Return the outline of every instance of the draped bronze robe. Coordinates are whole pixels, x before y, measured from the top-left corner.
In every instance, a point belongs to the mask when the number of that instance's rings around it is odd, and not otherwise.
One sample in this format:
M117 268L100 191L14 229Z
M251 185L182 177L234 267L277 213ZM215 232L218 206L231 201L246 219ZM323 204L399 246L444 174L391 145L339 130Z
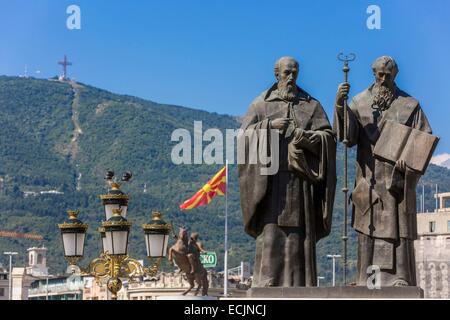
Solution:
M291 137L279 136L279 169L276 174L269 176L260 175L261 164L240 164L238 168L242 212L246 232L256 239L256 253L252 287L280 286L284 287L305 286L315 286L317 281L316 266L316 242L330 233L336 180L335 163L336 142L327 117L319 102L300 89L297 98L291 102L284 101L278 97L276 85L258 97L251 105L242 125L243 130L258 130L270 128L270 121L278 118L291 117L297 126ZM300 129L314 131L320 135L320 144L316 151L303 149L298 146L303 138ZM256 134L258 149L268 149L269 139L259 139ZM246 143L246 153L251 142ZM275 151L270 156L276 156Z

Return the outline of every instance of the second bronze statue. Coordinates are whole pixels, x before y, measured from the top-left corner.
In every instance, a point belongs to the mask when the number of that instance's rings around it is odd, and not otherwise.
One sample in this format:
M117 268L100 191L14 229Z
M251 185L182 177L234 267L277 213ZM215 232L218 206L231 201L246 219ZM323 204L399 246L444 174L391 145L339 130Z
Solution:
M353 98L348 108L347 137L349 147L357 146L356 177L354 189L351 197L353 205L353 214L352 225L358 233L358 267L357 285L366 286L370 274L375 270L379 270L380 274L381 286L416 286L416 277L414 251L414 241L417 237L416 198L416 187L420 177L426 169L438 139L430 135L432 130L418 101L397 87L395 80L399 70L393 57L383 56L375 60L372 66L375 82L367 89ZM344 139L343 101L349 92L349 83L344 83L339 86L336 102L334 121L334 127L340 142ZM413 146L414 150L400 150L399 146ZM393 154L394 148L399 151Z
M334 115L334 131L331 126L326 114L320 103L297 85L300 64L293 57L284 57L275 62L276 83L253 101L242 123L243 132L238 152L245 152L246 162L238 165L240 195L245 231L256 240L256 252L252 287L307 287L316 286L316 242L330 234L336 183L336 140L344 141L344 102L349 94L350 86L347 82L339 86ZM358 234L358 266L357 285L367 286L370 273L379 269L381 286L416 286L414 250L413 241L417 238L415 189L420 176L424 173L438 139L431 135L431 128L418 101L399 89L394 81L398 71L397 63L390 57L384 56L377 59L372 67L376 83L354 98L347 109L348 118L346 130L349 147L357 146L356 177L355 186L350 198L353 204L352 225ZM275 174L263 175L260 169L269 165L260 161L249 162L246 156L256 154L270 154L271 161L278 160L279 169ZM277 137L278 147L274 151L273 136ZM390 145L399 146L394 154L393 149L385 149ZM382 145L377 145L378 139L382 140ZM414 146L415 150L408 150L409 146Z

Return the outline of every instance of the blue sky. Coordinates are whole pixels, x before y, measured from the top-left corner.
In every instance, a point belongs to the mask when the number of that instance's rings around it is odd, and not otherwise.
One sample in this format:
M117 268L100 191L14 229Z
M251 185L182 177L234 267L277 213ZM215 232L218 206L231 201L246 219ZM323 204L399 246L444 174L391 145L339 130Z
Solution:
M30 74L41 71L38 77L50 77L62 72L56 63L66 52L75 65L68 72L76 80L115 92L133 95L159 102L181 105L215 112L243 115L253 98L273 83L273 64L280 56L291 55L297 58L301 65L299 85L322 102L330 117L337 85L342 79L341 64L335 57L341 51L357 53L357 59L351 66L352 94L361 91L373 81L370 66L375 57L386 54L395 57L400 67L397 83L403 89L420 100L436 134L442 137L437 153L450 152L450 0L416 1L412 0L272 1L256 0L134 1L92 0L16 0L12 1L0 0L0 74L20 75L27 64ZM66 26L66 9L71 3L81 7L82 30L68 30ZM381 30L370 30L366 27L367 7L373 3L381 8Z

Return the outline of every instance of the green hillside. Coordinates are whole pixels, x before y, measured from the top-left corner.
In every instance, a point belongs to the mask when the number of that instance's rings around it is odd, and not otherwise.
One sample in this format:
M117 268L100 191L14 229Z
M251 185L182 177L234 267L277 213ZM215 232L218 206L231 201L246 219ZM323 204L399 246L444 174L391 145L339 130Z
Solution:
M81 209L80 217L90 225L86 258L93 258L99 251L100 245L96 231L103 214L99 195L105 191L104 171L109 168L120 174L129 169L135 174L131 183L122 187L132 195L129 217L134 223L130 242L131 254L142 259L145 252L141 224L149 220L152 210L159 210L176 226L187 225L191 230L200 232L206 246L223 254L222 246L224 199L218 198L209 206L182 213L178 208L183 201L190 197L220 169L221 165L173 165L170 159L171 149L177 142L171 142L171 132L180 127L193 132L194 121L203 120L203 130L210 128L234 128L239 126L233 117L180 107L159 104L132 97L117 95L85 85L74 85L52 81L6 77L0 77L0 122L2 130L0 137L0 177L4 180L0 195L0 229L21 232L35 232L46 236L43 244L49 248L48 264L53 272L65 271L65 267L57 224L66 219L66 209ZM233 265L251 258L252 242L242 231L238 198L237 171L233 167L230 174L231 186L229 199L230 223L230 236L233 244L230 261ZM41 244L29 240L0 238L0 250L14 250L24 253L27 247ZM60 190L64 195L45 195L24 197L23 192L37 191ZM25 253L18 258L18 263L25 263ZM0 262L7 263L1 255ZM142 191L147 184L147 193Z
M176 142L171 142L171 132L177 128L186 128L192 133L194 121L203 120L203 130L210 128L237 128L239 124L234 117L176 106L164 105L128 96L118 95L83 84L72 84L46 80L0 77L0 178L4 180L0 187L0 229L21 232L35 232L43 235L46 239L41 243L29 240L0 238L0 251L16 250L22 254L17 259L17 265L25 264L26 248L43 244L49 249L48 263L52 272L57 273L65 270L65 266L57 223L61 223L66 217L66 209L77 209L81 211L80 218L90 224L86 249L86 258L94 258L100 250L100 241L96 229L104 215L98 195L105 191L104 172L109 168L119 174L130 169L134 175L132 182L123 186L123 190L131 194L129 217L134 223L130 243L131 255L140 259L144 258L145 250L140 224L149 219L152 210L160 210L175 226L186 225L193 231L198 231L207 249L217 251L219 258L219 271L222 267L223 246L224 198L218 198L209 206L185 212L178 210L178 205L191 196L220 169L222 165L174 165L170 159L171 151ZM240 208L236 165L230 167L229 201L230 255L230 267L236 266L242 261L253 261L254 241L243 232ZM332 235L319 243L318 250L319 273L330 281L331 264L326 258L326 254L341 252L342 208L341 175L339 177ZM434 183L439 183L441 190L450 190L450 170L431 166L425 178L428 208L433 209L432 189ZM356 258L356 242L353 232L349 245L351 265L354 269ZM65 193L23 197L25 192L35 192L57 190ZM342 173L342 149L338 153L338 172ZM350 169L350 180L353 181L354 171L353 165ZM0 262L6 264L5 258L0 255ZM144 194L144 183L148 190Z

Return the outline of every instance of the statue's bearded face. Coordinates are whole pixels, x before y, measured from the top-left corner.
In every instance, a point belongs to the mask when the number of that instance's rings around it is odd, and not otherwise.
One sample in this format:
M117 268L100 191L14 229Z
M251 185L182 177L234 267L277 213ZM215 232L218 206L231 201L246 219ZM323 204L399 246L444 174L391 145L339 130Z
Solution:
M373 106L383 111L390 107L390 105L394 99L395 85L395 75L391 69L385 66L382 66L374 69L375 83L373 90L374 97L373 100Z
M297 95L297 87L296 83L298 75L298 65L296 61L290 59L286 59L279 62L279 69L276 75L278 82L278 88L279 94L282 99L290 101L294 100Z

